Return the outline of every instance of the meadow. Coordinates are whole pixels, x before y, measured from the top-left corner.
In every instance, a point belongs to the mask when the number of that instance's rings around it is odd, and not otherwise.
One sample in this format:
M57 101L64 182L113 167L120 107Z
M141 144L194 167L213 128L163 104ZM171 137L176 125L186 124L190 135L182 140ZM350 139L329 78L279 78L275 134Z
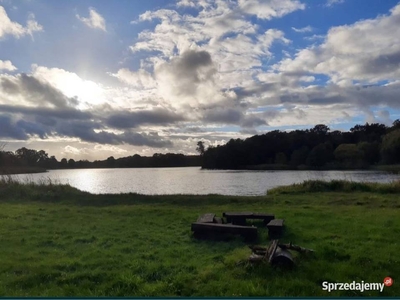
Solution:
M0 296L126 296L228 296L232 297L257 296L399 296L400 292L397 276L400 272L399 246L400 227L399 208L400 183L368 184L337 181L325 183L317 181L271 190L266 196L251 197L208 195L182 195L150 196L135 194L95 195L79 191L67 185L47 184L19 184L6 177L0 181ZM219 241L195 240L189 227L200 215L210 212L220 215L225 211L248 211L274 213L276 217L285 219L285 229L282 242L291 242L316 251L313 255L294 254L296 266L292 271L274 268L266 263L251 264L246 261L250 254L249 244L240 238ZM322 290L322 282L382 282L387 275L394 279L394 284L380 293L376 291L338 291L329 293ZM265 245L269 243L267 230L259 223L253 222L259 229L259 239L256 244Z

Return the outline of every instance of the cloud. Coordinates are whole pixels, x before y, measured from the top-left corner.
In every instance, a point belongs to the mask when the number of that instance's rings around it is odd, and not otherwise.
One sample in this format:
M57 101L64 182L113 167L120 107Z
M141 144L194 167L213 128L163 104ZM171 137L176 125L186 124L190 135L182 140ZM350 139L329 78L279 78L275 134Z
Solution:
M187 0L181 0L176 4L178 8L179 7L196 7L196 5L195 1Z
M295 0L246 0L238 0L239 6L243 12L256 16L261 19L265 19L269 20L273 18L281 17L297 10L304 10L306 6L299 1Z
M93 113L81 111L73 108L57 108L35 107L26 106L10 105L0 105L0 111L9 113L26 115L27 116L34 116L51 119L55 118L71 120L85 120L89 119L93 117ZM51 124L55 124L52 121Z
M330 7L331 7L337 4L341 4L345 2L345 0L327 0L326 4L325 5L325 6Z
M134 87L144 89L150 89L156 87L156 82L153 77L150 73L143 69L139 69L137 72L133 72L128 69L125 68L118 70L118 72L114 74L109 74L119 79L121 81Z
M0 75L0 88L1 86L0 94L4 99L0 99L9 103L14 103L20 101L24 103L29 103L30 105L50 107L65 108L72 106L77 105L77 99L66 97L63 93L49 84L43 81L38 79L34 76L23 73L14 76L4 75Z
M106 124L111 127L121 129L130 128L134 128L146 124L159 125L163 125L175 123L186 120L183 116L167 110L158 108L159 109L147 110L136 111L130 112L124 112L112 113L106 120Z
M211 58L210 54L206 51L188 50L181 55L174 58L170 61L159 65L155 70L155 77L157 81L159 94L167 99L170 104L175 107L179 107L189 104L196 105L196 103L205 103L205 99L204 95L210 92L214 93L215 89L213 81L213 77L216 72L216 67Z
M314 29L310 26L305 26L307 27L299 28L292 27L292 30L296 31L294 32L303 33L312 32L313 30Z
M107 90L100 84L93 81L83 79L76 74L59 68L49 68L32 64L32 76L43 82L45 82L49 84L60 91L66 96L70 98L75 98L79 100L80 107L87 107L87 104L97 105L106 102L106 95Z
M285 59L276 66L276 71L283 72L297 73L306 76L310 74L323 74L329 76L332 82L341 85L346 85L351 84L355 79L367 83L376 83L383 80L397 80L400 76L400 5L398 5L391 10L389 15L378 16L378 18L359 21L351 25L334 27L330 29L323 43L317 46L313 46L299 51L294 59Z
M212 123L233 124L238 124L242 118L243 116L241 111L234 109L227 109L220 108L216 109L212 109L208 110L204 113L204 121L210 122Z
M28 135L22 129L17 127L14 123L10 115L0 114L0 128L3 130L0 130L0 137L3 138L8 138L20 140L24 140L28 139Z
M0 38L1 38L7 35L11 35L17 38L22 37L29 34L32 38L34 32L38 32L43 31L43 27L35 21L35 18L33 14L30 14L25 27L20 24L16 22L11 21L6 12L3 6L0 6Z
M105 32L107 31L106 28L105 20L102 15L101 15L93 8L89 8L89 16L88 18L80 17L77 13L76 17L82 22L89 27L95 29L99 29Z
M17 69L12 63L10 60L5 60L7 61L0 60L0 70L13 71L17 70Z
M58 125L56 129L58 135L63 136L78 138L82 141L101 144L118 145L126 144L136 146L145 146L158 148L163 147L171 146L174 144L170 141L161 137L155 132L145 133L126 131L120 134L106 131L101 129L102 127L100 123L91 121L76 121L74 122L65 122Z

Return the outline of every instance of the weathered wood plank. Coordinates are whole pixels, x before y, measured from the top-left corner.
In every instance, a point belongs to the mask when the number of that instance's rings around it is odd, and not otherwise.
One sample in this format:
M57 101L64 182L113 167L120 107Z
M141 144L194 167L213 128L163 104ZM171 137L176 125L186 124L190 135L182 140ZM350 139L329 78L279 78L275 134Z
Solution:
M227 218L227 222L232 222L233 224L240 225L245 225L246 223L246 219L259 219L264 221L264 224L267 224L276 217L272 214L263 213L243 212L225 212L224 211L223 216Z
M212 223L214 222L214 218L216 215L211 213L207 213L203 215L198 218L196 222L201 223Z
M269 263L271 262L272 258L274 255L278 246L279 240L273 240L267 250L267 251L266 255Z
M273 227L283 227L284 220L282 219L274 219L270 221L267 225L268 228Z
M253 215L255 213L251 212L224 212L223 215L225 217L248 217Z
M242 237L251 238L256 238L257 236L257 228L252 226L244 226L227 224L205 223L200 223L196 222L191 224L191 230L195 232L196 233L215 233L236 234L244 236Z
M269 238L272 239L277 239L281 237L283 232L283 226L284 220L282 219L273 219L275 220L271 220L267 225Z
M223 224L224 223L222 218L220 217L214 217L214 222L213 223Z

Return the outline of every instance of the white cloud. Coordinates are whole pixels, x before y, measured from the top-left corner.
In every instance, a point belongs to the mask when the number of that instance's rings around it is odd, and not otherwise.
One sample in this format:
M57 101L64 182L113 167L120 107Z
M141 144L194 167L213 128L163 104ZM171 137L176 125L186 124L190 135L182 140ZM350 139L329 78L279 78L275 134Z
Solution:
M317 35L315 34L311 36L304 37L304 40L312 41L316 41L322 39L326 38L325 37L324 35Z
M299 28L292 27L292 31L293 30L296 32L301 33L312 32L313 30L314 29L310 26L305 26L307 27Z
M297 0L239 0L239 7L246 13L254 15L261 19L265 19L269 20L273 18L280 17L293 12L297 10L301 10L305 9L305 5Z
M9 60L4 61L0 60L0 70L13 71L17 70L17 68L13 65L11 61Z
M105 89L99 84L92 81L83 79L76 74L59 68L49 68L42 66L32 65L32 75L41 80L50 84L59 90L68 97L76 97L80 104L79 108L86 108L87 104L98 105L106 102Z
M37 23L33 14L30 14L25 27L20 24L16 22L11 21L6 12L4 7L0 6L0 38L1 38L7 35L11 35L17 38L22 37L29 34L32 38L34 32L38 32L43 31L43 27Z
M118 70L118 72L114 74L110 74L113 76L117 78L121 81L130 85L134 87L145 89L150 89L155 87L156 83L154 79L150 73L143 69L139 69L137 72L133 72L125 68Z
M345 0L327 0L326 4L325 5L325 6L330 7L337 4L341 4L345 2Z
M178 7L196 7L196 5L195 1L187 0L180 0L177 4Z
M102 15L101 15L93 8L89 8L89 15L91 15L87 18L81 17L77 14L76 17L86 25L91 28L103 30L105 33L106 31L106 27L105 20Z
M314 74L323 74L329 76L332 82L338 84L351 84L352 80L357 80L367 83L375 83L384 80L397 80L400 76L400 4L391 10L389 15L378 16L378 18L359 21L351 25L341 26L331 28L322 44L299 51L294 59L285 59L276 66L276 69L281 72L302 73L301 75Z

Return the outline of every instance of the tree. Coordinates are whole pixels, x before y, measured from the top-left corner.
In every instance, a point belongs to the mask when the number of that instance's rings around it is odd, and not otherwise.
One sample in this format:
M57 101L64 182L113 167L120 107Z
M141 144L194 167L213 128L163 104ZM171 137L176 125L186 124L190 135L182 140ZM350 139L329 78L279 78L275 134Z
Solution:
M203 141L198 141L197 144L196 151L202 156L204 155L205 151L205 147Z
M107 158L107 167L114 167L116 162L115 158L112 156L111 156Z
M285 154L286 153L280 152L276 154L275 159L275 164L278 164L283 165L287 163L287 158Z
M372 143L366 142L361 142L357 144L357 147L361 155L362 160L366 163L369 164L374 164L378 162L380 158L379 143L376 141Z
M315 127L311 129L310 132L317 133L317 134L326 135L330 130L331 129L327 126L323 124L319 124L315 126L313 126Z
M61 163L60 161L61 168L66 168L68 165L67 159L65 158L61 159Z
M68 167L70 168L74 168L75 166L75 160L73 159L69 159L68 162Z
M332 154L332 149L325 143L320 143L312 149L310 153L307 158L307 165L314 167L321 167L323 166L331 160Z
M302 146L302 147L296 150L292 153L290 161L291 165L295 166L304 165L306 162L307 158L309 154L309 148L306 146Z
M398 129L386 134L383 138L381 148L381 153L383 162L388 164L395 163L400 163L400 129Z
M356 144L341 144L335 149L334 154L334 155L336 159L337 160L343 164L348 167L354 166L358 166L361 160L362 153L358 149Z

